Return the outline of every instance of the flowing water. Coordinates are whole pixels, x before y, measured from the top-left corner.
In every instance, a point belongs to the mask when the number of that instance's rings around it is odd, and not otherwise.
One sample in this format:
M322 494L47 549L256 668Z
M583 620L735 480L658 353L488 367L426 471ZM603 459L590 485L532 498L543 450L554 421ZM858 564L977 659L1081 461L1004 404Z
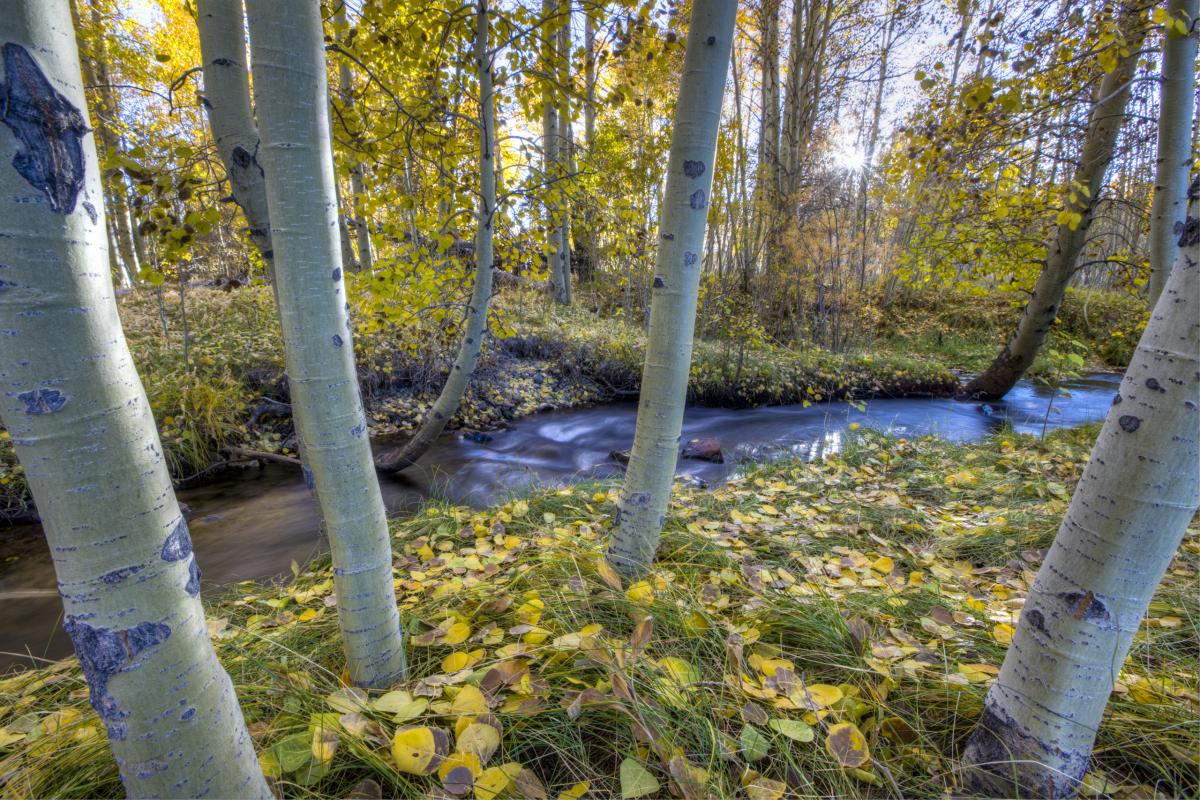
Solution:
M931 433L958 441L977 441L1007 421L1019 432L1038 434L1044 429L1075 426L1103 419L1119 382L1119 375L1097 374L1054 390L1022 382L999 404L960 403L949 399L869 400L863 412L843 402L736 410L690 407L685 416L683 439L712 438L719 441L727 458L722 464L681 459L678 470L692 480L711 483L723 480L743 461L793 455L808 459L839 449L851 423L912 437ZM400 514L432 496L480 508L537 486L619 475L622 469L608 454L631 446L636 415L634 402L542 414L519 420L508 429L472 439L455 433L445 434L420 462L397 479L381 480L388 511ZM242 580L271 580L288 578L292 562L304 563L322 548L317 511L297 469L270 465L177 493L186 506L195 552L204 574L204 591ZM0 531L0 672L68 655L71 645L60 627L61 607L50 556L39 526L29 524Z

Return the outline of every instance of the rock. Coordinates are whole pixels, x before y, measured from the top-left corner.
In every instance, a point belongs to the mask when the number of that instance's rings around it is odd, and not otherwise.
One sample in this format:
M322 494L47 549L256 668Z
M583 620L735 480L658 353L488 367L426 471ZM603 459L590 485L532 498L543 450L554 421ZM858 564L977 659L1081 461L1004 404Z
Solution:
M683 458L707 461L715 463L724 463L724 456L719 442L712 438L690 440L684 447L681 454Z
M479 431L464 431L461 435L462 439L481 444L491 442L494 438L487 433Z
M625 450L614 450L609 453L609 457L615 461L623 465L628 465L631 455L631 451L627 449Z

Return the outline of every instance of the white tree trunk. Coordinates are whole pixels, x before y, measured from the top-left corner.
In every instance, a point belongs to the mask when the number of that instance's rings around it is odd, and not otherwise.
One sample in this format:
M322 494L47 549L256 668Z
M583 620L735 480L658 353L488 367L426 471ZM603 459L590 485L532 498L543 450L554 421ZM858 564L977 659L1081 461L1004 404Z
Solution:
M1197 200L1200 178L1192 183L1186 225L1179 242L1179 256L1123 380L1061 526L1023 608L1017 630L998 677L987 696L983 715L962 756L975 788L993 796L1073 797L1085 772L1105 706L1150 601L1200 503L1200 223Z
M71 638L130 797L270 797L230 681L211 646L199 597L200 573L173 489L149 405L122 333L109 272L100 170L87 115L79 62L67 0L7 2L0 20L3 66L0 76L0 265L0 418L9 432L42 517L64 607L64 627Z
M1170 0L1167 4L1168 20L1162 55L1157 161L1157 173L1151 211L1148 297L1151 308L1156 305L1175 257L1177 236L1174 226L1183 220L1186 207L1186 192L1192 155L1193 122L1195 106L1195 64L1197 52L1196 32L1193 27L1200 13L1200 0ZM1171 23L1175 20L1182 21L1191 31L1190 35L1179 34Z
M408 467L423 455L436 440L456 412L481 355L493 282L494 255L493 248L493 229L496 213L496 187L493 80L493 64L488 42L488 0L478 0L475 50L480 96L480 202L477 221L474 286L458 354L440 394L422 425L407 444L397 454L381 456L376 462L378 469L386 473L396 473Z
M737 0L695 0L688 35L683 71L672 136L653 285L649 329L634 442L619 503L614 532L607 559L625 575L645 571L654 556L668 504L677 459L691 359L697 299L718 130L734 32Z
M392 578L390 541L382 498L372 462L367 424L357 382L340 253L337 206L331 150L322 24L318 0L248 0L252 60L276 266L277 292L294 419L331 544L339 617L352 682L361 686L387 686L405 673L405 655Z
M266 190L260 158L260 135L252 113L244 27L244 12L242 0L197 0L197 21L202 57L204 84L203 104L207 112L214 141L230 182L232 196L247 220L249 236L266 264L269 278L274 282L273 257Z

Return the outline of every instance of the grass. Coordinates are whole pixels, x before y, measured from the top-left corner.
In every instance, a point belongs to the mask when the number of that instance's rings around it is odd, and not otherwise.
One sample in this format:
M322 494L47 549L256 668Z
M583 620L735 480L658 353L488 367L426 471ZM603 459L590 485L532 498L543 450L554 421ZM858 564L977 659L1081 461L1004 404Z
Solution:
M900 286L890 305L878 314L877 349L887 353L909 354L969 372L980 372L989 365L1016 324L1025 296L996 292L986 293L957 289L933 289ZM1126 367L1149 316L1144 299L1113 291L1069 289L1046 347L1028 372L1031 377L1052 377L1062 372L1070 353L1079 357L1088 368L1100 370ZM877 291L870 297L877 307L882 299Z
M604 570L601 559L614 508L615 486L605 482L540 492L482 512L435 503L410 518L393 520L396 586L412 641L412 677L389 694L358 695L344 687L328 563L314 563L286 586L241 585L207 603L215 646L235 683L261 759L284 797L345 797L364 781L376 781L384 796L425 796L440 780L398 771L390 752L392 735L407 724L443 728L453 743L467 713L503 730L497 750L476 778L510 796L586 792L587 798L620 796L622 766L657 798L677 789L687 797L940 797L957 792L955 754L974 724L1037 565L1056 530L1095 434L1094 428L1051 433L1043 441L1004 433L978 445L955 445L930 438L908 441L860 430L842 454L811 463L784 461L755 468L710 492L677 487L653 574L632 586ZM1087 792L1120 796L1190 796L1199 789L1196 772L1200 603L1193 590L1200 559L1200 533L1193 527L1168 573L1122 673L1099 735ZM74 658L0 681L0 792L9 797L120 797L114 767ZM871 759L856 770L839 763L826 741L849 723L862 734ZM337 748L313 755L313 735Z

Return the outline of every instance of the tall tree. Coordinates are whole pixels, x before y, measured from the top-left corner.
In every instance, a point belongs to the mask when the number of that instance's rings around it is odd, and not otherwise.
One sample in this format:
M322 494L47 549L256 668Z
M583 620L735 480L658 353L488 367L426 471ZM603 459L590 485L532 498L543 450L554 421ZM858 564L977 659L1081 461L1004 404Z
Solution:
M677 459L691 359L700 274L719 123L734 34L737 0L695 0L689 28L682 77L675 113L653 283L651 311L635 436L608 554L609 563L625 574L644 572L654 557L669 501Z
M323 34L319 0L249 0L246 5L250 29L252 68L262 141L261 151L276 262L276 287L294 417L308 472L315 487L331 547L339 617L351 679L358 686L387 686L406 672L405 652L392 578L390 541L384 507L372 461L366 420L357 380L341 261L335 181L331 152Z
M232 687L211 646L200 598L200 572L172 485L148 401L123 336L107 261L102 181L88 115L68 0L26 0L5 4L0 20L3 71L0 80L0 192L6 206L0 220L0 325L7 333L0 355L0 419L9 432L43 520L64 607L64 627L73 643L128 794L133 797L270 797Z
M353 224L358 251L357 267L361 271L370 272L375 262L370 230L370 223L363 210L366 196L365 165L356 157L350 167L351 207L354 213ZM338 62L339 92L345 109L339 116L345 125L347 120L356 120L355 111L354 83L348 57L342 56ZM348 28L344 0L338 4L334 14L334 20L339 46L345 47ZM347 137L355 138L358 132L346 129Z
M1069 282L1075 271L1077 259L1086 242L1108 166L1112 159L1130 95L1130 85L1138 62L1140 48L1145 35L1146 6L1143 0L1123 0L1118 9L1115 25L1119 39L1109 46L1116 48L1115 64L1099 83L1096 99L1091 108L1077 168L1064 191L1066 203L1033 292L1024 309L1015 331L991 365L961 390L960 397L974 399L997 399L1004 396L1031 366L1055 321Z
M1175 225L1183 220L1186 203L1185 194L1192 157L1193 132L1197 18L1200 14L1200 0L1170 0L1167 4L1161 67L1157 170L1151 213L1149 260L1150 272L1148 288L1149 304L1153 308L1156 304L1175 256L1176 240Z
M273 257L266 189L260 157L260 135L252 112L242 0L197 0L197 21L202 57L204 85L203 105L207 112L214 142L228 178L233 199L241 209L248 225L248 234L267 266L269 276L274 281Z
M1029 593L1000 674L987 695L983 715L962 756L975 789L992 796L1074 797L1088 766L1095 735L1112 689L1153 595L1200 504L1200 261L1200 176L1193 183L1177 261L1130 364L1054 542Z
M481 355L493 282L494 256L494 223L496 215L495 123L494 119L493 58L488 41L489 13L487 0L477 0L475 56L479 87L480 169L480 193L474 254L475 260L474 286L457 356L441 392L422 425L407 444L396 455L385 455L376 460L377 469L386 473L396 473L408 467L423 455L436 440L456 412Z
M571 300L569 241L564 242L563 205L561 201L562 160L560 151L561 141L559 110L555 100L559 75L559 42L558 29L561 9L559 0L543 0L540 41L539 67L543 84L542 99L543 178L546 190L547 240L546 246L549 279L555 299L561 304L569 304Z

